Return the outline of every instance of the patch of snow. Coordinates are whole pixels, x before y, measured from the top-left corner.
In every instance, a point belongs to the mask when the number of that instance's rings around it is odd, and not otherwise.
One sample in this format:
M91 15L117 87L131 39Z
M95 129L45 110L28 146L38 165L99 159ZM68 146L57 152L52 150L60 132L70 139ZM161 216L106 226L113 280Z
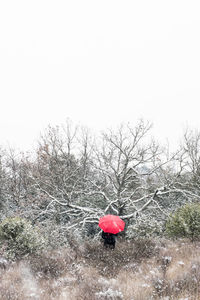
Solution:
M116 299L117 296L119 300L120 299L124 299L123 295L120 291L111 289L110 287L108 290L99 292L94 295L99 299L107 299L112 300Z
M156 268L153 269L148 272L152 275L155 276L159 275L159 270Z
M150 285L146 283L145 283L140 286L144 287L150 287Z
M172 259L172 257L170 256L164 256L163 259L170 262Z
M193 264L192 267L193 270L197 269L197 265Z
M22 265L21 269L22 281L23 285L24 293L27 297L27 300L30 297L36 300L36 299L40 299L39 293L39 289L37 285L37 283L30 270L27 266L23 265Z
M102 277L98 279L98 282L103 285L109 285L109 281L106 279Z
M1 257L0 258L0 268L4 268L5 269L8 264L8 262L5 258Z
M186 264L182 261L178 261L178 264L180 265L184 265Z

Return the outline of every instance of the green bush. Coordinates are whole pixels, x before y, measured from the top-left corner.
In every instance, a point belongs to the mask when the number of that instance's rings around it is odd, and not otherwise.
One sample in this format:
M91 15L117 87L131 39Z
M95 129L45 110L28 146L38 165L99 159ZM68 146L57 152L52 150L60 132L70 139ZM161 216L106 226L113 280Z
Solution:
M192 204L187 204L178 209L177 210L174 214L171 214L166 224L166 233L171 237L185 237L190 239L193 241L199 239L200 239L200 204L194 203Z
M45 241L39 233L39 231L32 226L27 220L19 217L15 217L9 218L4 219L0 226L0 241L5 243L7 251L8 256L11 258L16 258L21 257L27 254L34 253L39 250L43 248L45 244Z

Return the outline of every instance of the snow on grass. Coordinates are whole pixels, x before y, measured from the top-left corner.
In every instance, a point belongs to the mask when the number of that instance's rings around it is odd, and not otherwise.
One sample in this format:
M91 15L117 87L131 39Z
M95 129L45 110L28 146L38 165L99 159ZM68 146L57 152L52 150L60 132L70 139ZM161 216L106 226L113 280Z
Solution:
M160 253L149 258L144 258L137 261L131 256L120 263L120 252L112 253L112 256L106 255L101 255L96 251L96 267L94 258L90 254L87 259L85 256L74 256L74 259L66 262L66 254L59 255L54 252L54 258L59 261L47 260L50 265L45 264L39 268L39 264L43 263L42 259L38 257L38 261L34 260L27 260L12 264L0 270L1 281L0 282L0 300L55 300L74 300L78 299L97 300L101 299L116 300L122 300L177 299L200 299L200 295L198 291L198 284L200 280L200 267L199 244L171 242L166 242L165 248L161 248ZM121 256L127 253L121 246L122 251ZM111 263L117 257L117 264ZM98 252L103 251L99 247ZM65 268L61 267L63 262ZM103 271L107 265L106 272ZM177 247L180 251L176 251ZM44 257L48 258L48 254Z

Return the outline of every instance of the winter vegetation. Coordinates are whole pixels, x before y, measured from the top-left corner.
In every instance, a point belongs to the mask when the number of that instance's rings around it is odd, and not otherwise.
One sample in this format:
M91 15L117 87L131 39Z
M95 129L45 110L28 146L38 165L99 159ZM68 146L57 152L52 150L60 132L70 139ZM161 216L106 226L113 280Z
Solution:
M200 279L200 260L199 256L200 242L200 132L187 129L178 150L172 153L169 146L159 145L151 135L151 124L142 120L133 125L129 124L122 124L117 128L104 130L99 136L94 136L89 129L74 125L69 119L64 125L55 127L49 126L41 136L36 149L29 153L19 153L14 149L0 149L0 300L11 299L39 299L43 300L58 299L123 299L127 300L160 299L200 299L199 283ZM98 225L98 219L107 213L120 216L126 223L125 230L118 235L115 250L104 249L101 238L101 231Z

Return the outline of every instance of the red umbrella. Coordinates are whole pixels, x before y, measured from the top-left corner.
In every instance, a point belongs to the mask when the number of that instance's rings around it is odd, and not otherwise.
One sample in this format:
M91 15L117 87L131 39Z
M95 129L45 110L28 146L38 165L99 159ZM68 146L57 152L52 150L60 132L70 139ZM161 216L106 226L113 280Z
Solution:
M101 217L99 221L99 227L105 232L111 233L115 234L120 232L124 230L125 224L125 223L119 216L113 215L106 215L102 217Z

